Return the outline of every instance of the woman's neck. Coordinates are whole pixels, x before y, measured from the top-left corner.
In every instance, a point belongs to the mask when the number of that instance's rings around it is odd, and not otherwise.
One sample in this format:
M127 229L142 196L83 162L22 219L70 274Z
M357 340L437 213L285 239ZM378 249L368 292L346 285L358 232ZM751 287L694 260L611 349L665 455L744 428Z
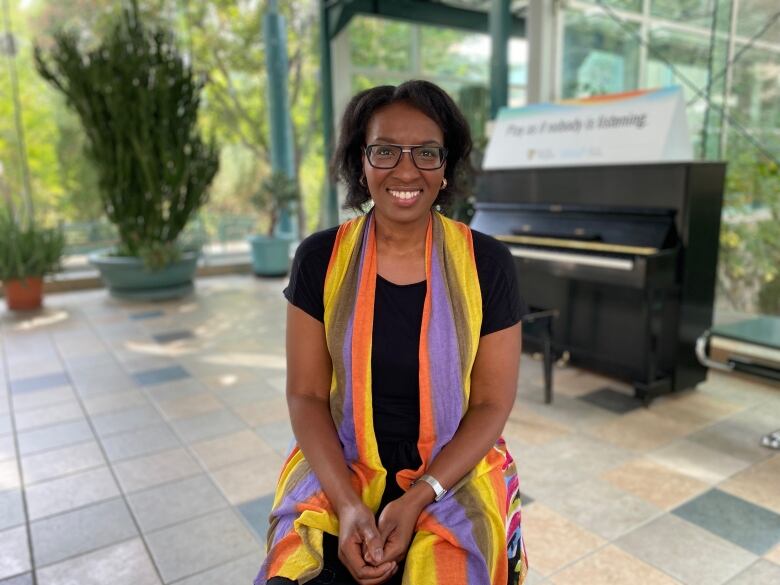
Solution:
M422 221L411 224L396 224L385 221L375 216L376 228L376 240L379 253L402 256L415 253L424 252L426 235L430 216L426 215Z

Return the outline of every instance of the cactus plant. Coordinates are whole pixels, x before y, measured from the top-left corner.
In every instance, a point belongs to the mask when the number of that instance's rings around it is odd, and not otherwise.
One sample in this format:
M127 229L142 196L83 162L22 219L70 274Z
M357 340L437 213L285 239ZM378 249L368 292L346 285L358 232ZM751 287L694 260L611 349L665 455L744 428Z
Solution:
M78 114L87 136L87 155L97 169L103 207L110 221L116 225L120 237L119 256L158 257L161 246L175 248L177 238L191 218L208 199L208 188L218 169L218 150L212 139L208 145L202 140L197 127L200 94L204 83L178 51L172 33L162 26L146 27L140 19L137 3L133 0L122 12L112 31L95 48L84 50L76 33L63 30L56 33L53 47L48 53L35 46L36 67L43 78L64 94L69 106Z

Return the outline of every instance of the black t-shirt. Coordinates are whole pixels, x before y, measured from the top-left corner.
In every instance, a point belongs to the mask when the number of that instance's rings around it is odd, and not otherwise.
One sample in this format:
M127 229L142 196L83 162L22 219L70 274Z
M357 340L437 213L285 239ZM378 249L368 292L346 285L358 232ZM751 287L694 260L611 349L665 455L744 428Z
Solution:
M393 284L377 274L372 343L372 400L375 432L381 457L390 443L416 444L419 430L419 341L426 287L426 281L405 285ZM519 295L512 256L504 245L491 237L472 230L475 258L481 291L483 317L480 334L482 336L507 328L517 323L526 312L525 305ZM332 228L310 235L298 247L292 266L289 284L283 293L289 302L320 321L324 321L323 293L326 273L338 228Z

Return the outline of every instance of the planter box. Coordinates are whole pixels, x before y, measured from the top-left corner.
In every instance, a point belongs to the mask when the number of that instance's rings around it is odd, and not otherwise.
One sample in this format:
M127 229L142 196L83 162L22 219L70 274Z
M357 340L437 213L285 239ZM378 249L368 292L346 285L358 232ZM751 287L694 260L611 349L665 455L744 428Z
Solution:
M277 277L284 276L289 272L290 266L290 262L289 251L292 240L287 238L272 237L256 235L248 238L251 248L253 271L257 276L272 277Z
M119 298L139 300L163 300L179 298L191 293L194 289L193 281L199 255L196 251L183 253L180 259L159 270L147 270L140 259L135 257L110 256L105 252L97 252L89 256L90 263L99 270L104 283L112 295Z
M17 311L22 310L33 310L42 307L42 285L43 281L42 277L29 277L19 280L11 280L4 283L6 300L8 309Z

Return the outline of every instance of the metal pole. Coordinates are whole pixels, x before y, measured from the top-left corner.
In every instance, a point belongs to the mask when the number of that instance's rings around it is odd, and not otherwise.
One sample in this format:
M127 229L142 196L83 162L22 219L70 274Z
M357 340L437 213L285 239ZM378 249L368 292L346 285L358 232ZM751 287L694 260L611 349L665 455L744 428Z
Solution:
M508 101L508 77L509 73L508 62L508 43L511 19L510 0L492 0L489 18L489 27L491 39L491 67L490 71L491 119L495 119L499 109L507 105Z
M338 202L338 196L335 186L330 178L329 164L333 151L333 87L332 80L330 30L328 17L329 13L325 0L320 0L320 53L321 57L320 72L320 78L322 93L322 121L325 161L326 165L324 203L323 223L322 227L331 227L337 225L339 221Z
M267 92L271 138L271 163L274 172L283 172L291 179L295 179L293 139L287 88L288 82L288 64L285 19L278 12L278 0L268 0L268 9L264 17L264 34L266 54L266 63L268 74ZM297 238L298 231L289 212L282 210L276 228L276 235Z

